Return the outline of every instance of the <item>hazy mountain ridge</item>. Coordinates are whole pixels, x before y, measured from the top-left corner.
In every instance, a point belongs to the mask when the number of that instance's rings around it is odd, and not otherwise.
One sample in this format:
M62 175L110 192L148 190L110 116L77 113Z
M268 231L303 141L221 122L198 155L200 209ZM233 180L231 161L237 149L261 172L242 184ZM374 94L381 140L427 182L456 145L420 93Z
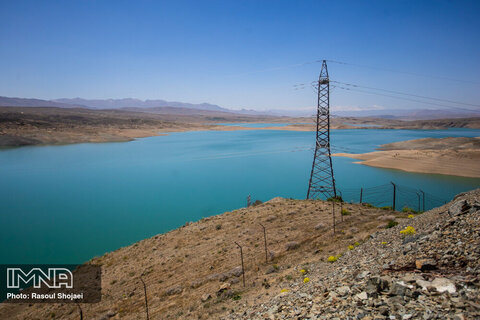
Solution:
M65 98L50 100L10 97L0 96L0 106L7 107L48 107L71 108L108 109L124 109L137 111L158 113L161 108L177 108L187 109L192 111L199 110L258 116L281 116L298 117L313 116L316 112L316 108L284 109L273 109L257 111L258 110L245 109L235 110L222 107L218 105L207 103L201 103L197 104L184 102L168 101L160 99L148 100L144 100L132 98L116 99L101 99ZM480 117L480 110L458 109L396 109L374 110L354 110L336 111L334 106L331 107L331 116L348 117L369 117L400 120L420 120L475 117ZM179 111L184 114L186 110Z
M57 102L48 100L36 99L30 98L26 98L8 97L0 96L0 106L5 107L51 107L68 108L87 107L79 104Z
M145 100L131 98L117 99L84 99L80 98L68 99L64 98L62 99L56 99L51 101L68 104L81 105L96 109L111 109L134 108L143 108L166 107L171 107L195 109L216 111L231 112L233 111L210 103L202 103L198 104L161 100L163 99Z

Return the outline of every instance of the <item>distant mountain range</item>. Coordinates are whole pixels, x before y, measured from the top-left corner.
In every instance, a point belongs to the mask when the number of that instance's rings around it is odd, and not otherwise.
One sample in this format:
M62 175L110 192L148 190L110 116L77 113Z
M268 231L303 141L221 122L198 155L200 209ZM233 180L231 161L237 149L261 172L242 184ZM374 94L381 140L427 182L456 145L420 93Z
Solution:
M231 110L213 104L205 103L197 104L178 102L173 102L157 99L159 100L144 100L128 98L122 99L100 99L90 100L79 98L72 99L56 99L51 101L62 104L82 106L95 109L112 109L135 108L144 108L167 107L172 107L194 109L207 110L214 111L231 112Z
M23 107L52 107L73 108L77 107L93 109L117 109L136 108L140 109L164 107L182 108L203 110L227 112L232 112L234 111L213 104L205 103L197 104L178 102L171 102L163 100L144 100L128 98L124 99L92 99L94 100L80 98L68 99L40 100L40 99L13 98L0 96L0 106Z
M80 98L47 100L4 97L0 96L0 106L7 107L49 107L72 108L105 109L124 109L132 111L137 111L157 113L161 113L166 112L171 113L176 110L181 114L191 113L195 115L198 111L207 112L222 112L246 115L305 117L315 115L315 109L287 110L273 110L259 111L243 109L239 110L228 109L217 105L206 103L195 104L180 102L173 102L159 99L155 100L143 100L130 98L120 99L84 99ZM409 120L443 119L454 118L480 117L480 110L444 109L386 109L384 110L337 111L332 111L332 115L336 116L390 118L390 119Z

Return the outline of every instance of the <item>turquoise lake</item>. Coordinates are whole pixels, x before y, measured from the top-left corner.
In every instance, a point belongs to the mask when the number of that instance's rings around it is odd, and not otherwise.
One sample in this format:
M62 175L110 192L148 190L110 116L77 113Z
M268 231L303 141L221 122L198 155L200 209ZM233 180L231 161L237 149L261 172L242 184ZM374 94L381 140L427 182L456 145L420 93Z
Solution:
M313 154L315 133L275 130L255 130L170 133L166 136L152 137L121 143L81 144L57 146L25 147L0 151L0 263L81 263L93 257L180 226L186 222L246 206L246 196L265 201L277 196L305 199ZM480 187L480 179L438 175L409 173L397 170L373 168L353 163L354 159L334 157L333 163L338 189L349 190L395 182L402 185L419 188L447 201L460 192ZM381 144L398 141L428 137L464 136L469 137L480 136L480 130L459 129L439 130L399 130L353 129L332 131L332 152L344 152L359 153L372 151Z

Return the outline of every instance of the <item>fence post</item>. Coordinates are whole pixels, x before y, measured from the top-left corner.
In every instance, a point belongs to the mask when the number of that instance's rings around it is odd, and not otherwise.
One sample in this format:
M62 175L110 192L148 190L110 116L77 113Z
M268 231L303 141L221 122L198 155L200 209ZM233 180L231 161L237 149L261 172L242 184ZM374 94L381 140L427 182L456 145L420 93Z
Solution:
M148 302L147 295L146 285L141 275L140 278L140 279L143 285L144 290L145 304L146 314L146 318L147 320L151 319L149 317Z
M247 207L250 207L251 205L251 195L248 195L247 200Z
M420 211L420 194L418 193L416 193L418 200L418 211Z
M396 208L396 186L392 181L391 183L393 186L393 197L392 206L394 212Z
M423 202L423 206L422 211L425 211L425 192L421 190L420 191L422 194Z
M363 186L360 191L360 204L362 204L363 190Z
M242 246L241 246L236 242L234 243L240 248L241 258L242 271L243 279L243 285L245 288L245 275L244 266L243 253Z
M336 232L335 227L335 201L332 201L332 208L333 224L333 234L335 235Z
M343 196L340 190L337 191L339 191L341 200L340 203L341 209L340 207L341 218L341 222L343 222L343 213L342 215L343 207Z
M265 251L265 255L266 263L268 263L268 255L266 235L266 230L265 226L261 223L258 223L262 226L264 234L264 241Z
M79 303L77 303L77 306L79 310L80 320L83 320L83 311Z

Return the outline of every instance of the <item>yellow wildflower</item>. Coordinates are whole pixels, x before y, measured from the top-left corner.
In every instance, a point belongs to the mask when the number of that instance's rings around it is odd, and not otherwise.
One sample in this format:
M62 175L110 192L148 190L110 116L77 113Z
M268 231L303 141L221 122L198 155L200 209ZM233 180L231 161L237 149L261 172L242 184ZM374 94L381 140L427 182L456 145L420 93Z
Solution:
M416 233L415 228L411 226L407 226L406 228L400 231L401 234L406 235L412 235Z
M337 261L338 258L335 256L329 256L327 260L329 262L333 262Z

